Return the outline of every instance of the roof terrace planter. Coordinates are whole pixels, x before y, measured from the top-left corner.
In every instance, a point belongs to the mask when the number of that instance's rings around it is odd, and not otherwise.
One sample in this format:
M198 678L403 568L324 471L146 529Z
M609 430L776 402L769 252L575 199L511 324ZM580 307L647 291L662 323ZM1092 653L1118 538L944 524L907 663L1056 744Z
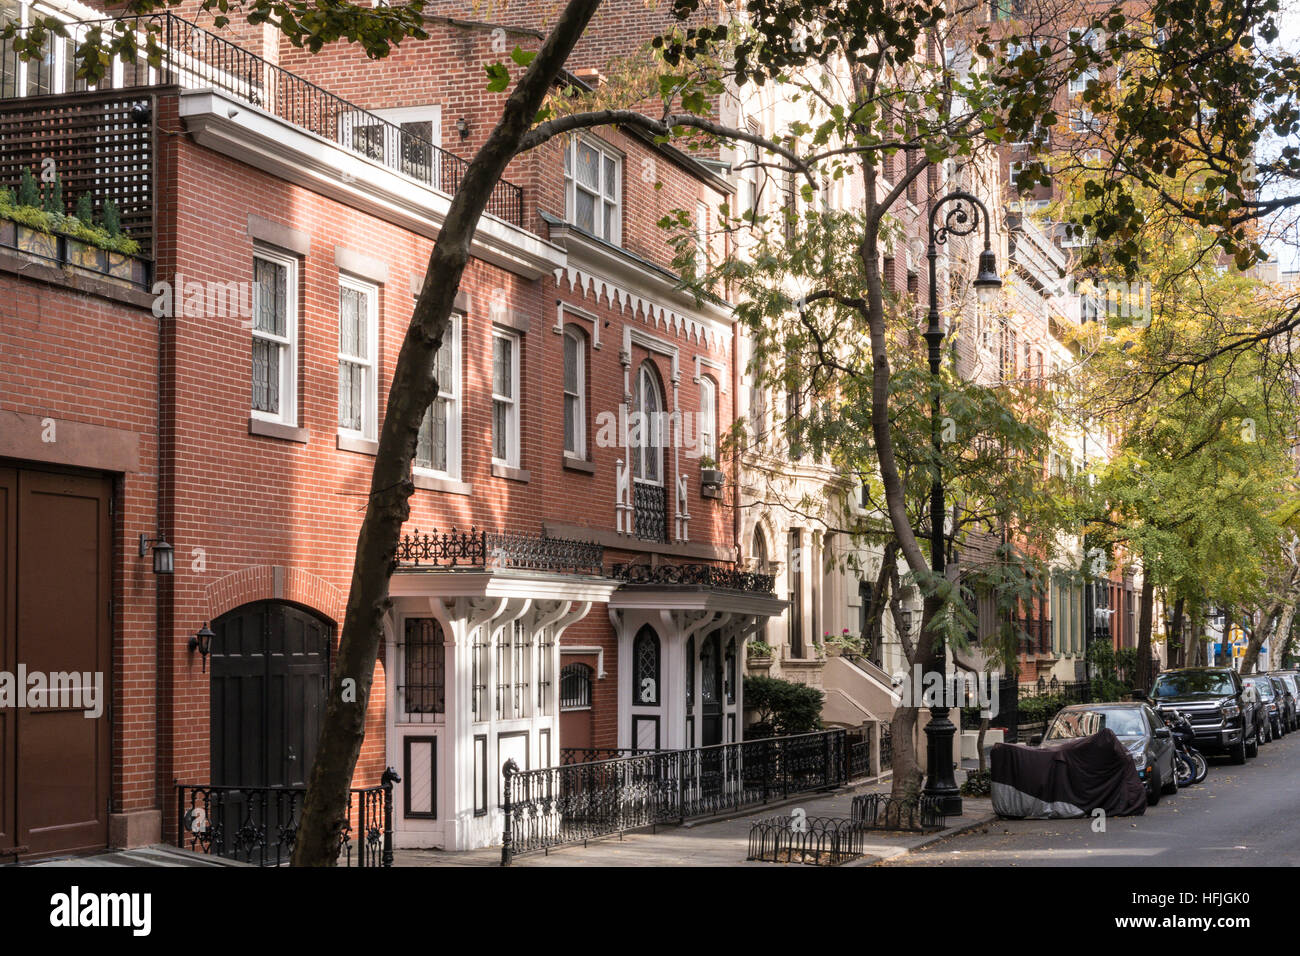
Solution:
M0 249L9 249L47 264L118 281L142 288L149 288L150 264L143 257L106 249L94 243L31 226L5 217L5 210L0 208Z
M408 569L423 568L434 570L482 570L505 569L603 576L604 546L586 542L519 533L479 530L473 527L468 531L457 530L420 532L418 528L400 538L397 554L398 565Z

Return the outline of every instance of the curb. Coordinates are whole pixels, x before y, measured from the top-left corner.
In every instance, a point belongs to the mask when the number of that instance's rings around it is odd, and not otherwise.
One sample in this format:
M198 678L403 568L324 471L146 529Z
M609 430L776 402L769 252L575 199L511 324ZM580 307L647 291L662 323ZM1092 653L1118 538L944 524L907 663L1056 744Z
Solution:
M862 859L845 864L846 867L859 866L874 866L924 848L947 839L986 825L997 820L998 816L994 813L987 813L978 818L923 837L910 846L893 848L884 854L866 854Z

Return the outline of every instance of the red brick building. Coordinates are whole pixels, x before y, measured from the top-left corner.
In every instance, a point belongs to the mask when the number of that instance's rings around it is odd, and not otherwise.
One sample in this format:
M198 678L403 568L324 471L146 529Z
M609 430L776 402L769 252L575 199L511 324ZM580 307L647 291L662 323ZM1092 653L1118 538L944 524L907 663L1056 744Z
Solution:
M82 193L118 201L129 234L143 245L134 277L117 278L73 262L70 242L42 258L31 238L0 236L0 276L8 320L0 329L0 524L4 529L0 667L101 672L110 704L103 719L0 709L0 856L19 856L174 838L177 785L301 786L310 770L389 382L430 251L461 170L499 111L501 98L483 91L483 62L501 58L492 29L444 24L379 64L343 48L311 58L247 37L264 55L163 17L170 52L162 68L116 69L96 93L66 75L67 45L56 40L46 61L18 62L7 49L0 123L33 135L0 161L0 181L15 187L23 168L59 170L69 213ZM500 766L511 758L522 768L556 765L562 747L680 748L740 739L744 639L781 607L765 577L739 574L733 486L700 467L734 417L738 378L730 311L676 291L670 250L655 222L675 207L706 218L732 188L713 168L624 130L603 129L550 144L513 162L477 232L413 468L414 492L355 786L376 784L385 765L401 773L395 817L398 845L466 848L498 839ZM151 556L162 538L172 548L174 571L155 574ZM27 4L0 0L6 16L29 16Z

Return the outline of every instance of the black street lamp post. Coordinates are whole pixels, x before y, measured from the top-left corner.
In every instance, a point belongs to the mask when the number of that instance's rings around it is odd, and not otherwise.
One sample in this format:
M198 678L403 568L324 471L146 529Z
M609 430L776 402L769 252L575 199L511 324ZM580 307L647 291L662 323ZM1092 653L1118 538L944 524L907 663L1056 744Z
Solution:
M945 498L941 472L941 390L940 381L941 347L945 334L938 306L936 266L939 245L945 244L950 237L970 235L983 223L984 241L974 286L981 302L991 301L1002 284L997 272L996 256L991 246L990 219L985 205L973 194L958 190L941 197L931 207L929 219L929 302L928 325L924 335L928 345L929 366L933 382L931 413L931 433L935 464L932 477L930 511L931 531L931 570L937 581L945 574ZM925 729L927 740L927 776L923 794L938 801L940 811L949 817L962 814L962 800L953 773L952 748L955 728L949 716L947 701L942 697L931 707L931 719ZM932 664L946 690L946 645L942 635L937 635ZM949 204L942 226L938 225L938 210ZM937 609L937 598L931 597L931 605Z

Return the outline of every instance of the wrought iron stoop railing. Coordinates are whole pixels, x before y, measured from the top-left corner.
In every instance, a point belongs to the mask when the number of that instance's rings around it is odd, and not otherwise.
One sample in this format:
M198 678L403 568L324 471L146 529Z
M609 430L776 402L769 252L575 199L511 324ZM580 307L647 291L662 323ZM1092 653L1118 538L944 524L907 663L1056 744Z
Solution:
M521 772L511 760L503 768L504 782L502 863L507 866L514 856L628 831L759 806L797 794L838 788L850 780L851 762L844 729L837 729L801 735L769 738L691 749L646 752L628 756Z
M177 847L263 866L286 866L291 859L307 789L287 787L247 787L177 784ZM401 779L391 767L386 769L378 786L351 789L347 817L339 837L339 864L348 867L391 867L393 863L393 785Z
M123 64L122 88L177 85L189 89L215 88L234 96L289 123L450 196L457 190L470 162L447 151L408 127L394 124L220 36L169 12L126 18L82 21L68 25L73 35L81 38L90 30L134 36L140 55L138 62ZM518 227L523 224L523 190L518 186L501 179L493 188L485 211ZM18 57L11 41L0 41L0 74L17 77ZM42 59L28 60L28 71L36 70L34 84L29 77L29 92L50 93L53 81L42 73ZM0 83L0 92L9 97L17 93ZM71 84L84 90L84 80Z
M603 575L603 545L531 534L479 530L473 527L468 531L453 530L421 532L418 528L400 537L397 552L398 563L415 568L424 567L449 569L466 568L516 569Z

